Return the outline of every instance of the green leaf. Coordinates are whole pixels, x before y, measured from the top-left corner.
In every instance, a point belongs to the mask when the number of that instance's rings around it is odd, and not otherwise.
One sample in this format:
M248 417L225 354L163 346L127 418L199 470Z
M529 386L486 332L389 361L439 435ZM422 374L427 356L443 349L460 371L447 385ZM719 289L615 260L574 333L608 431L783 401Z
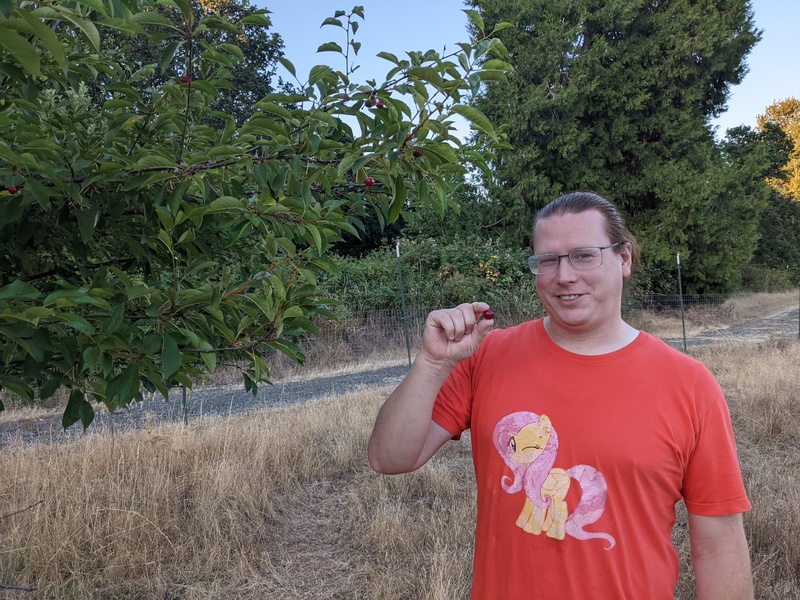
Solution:
M143 12L139 12L132 15L131 20L138 24L147 25L159 25L168 27L172 29L176 29L173 23L167 18L159 13L151 11L147 11Z
M496 137L496 133L488 118L480 111L473 107L462 105L452 105L451 110L465 118L474 128L492 137Z
M106 389L106 396L105 403L112 409L118 406L125 406L139 394L140 390L139 368L137 364L133 364L128 366L125 370L110 381Z
M257 384L245 373L242 373L244 382L245 390L251 392L255 398L257 396L258 388Z
M85 210L76 210L76 216L81 234L81 238L84 243L88 243L91 239L100 216L100 212L98 208L88 207Z
M30 402L34 401L34 394L32 388L22 380L18 378L10 376L5 376L0 373L0 389L8 389L8 390Z
M432 85L438 89L441 89L444 85L444 81L439 73L436 69L429 67L413 67L407 70L408 75L426 82Z
M266 113L275 114L280 116L287 120L291 120L291 113L285 108L276 104L269 102L264 101L260 101L255 104L255 108L262 111Z
M513 69L512 65L504 61L497 59L489 59L482 64L482 70L489 70L512 71Z
M0 289L0 300L15 299L35 300L41 297L41 293L36 288L24 281L18 279Z
M100 0L79 0L79 4L86 6L98 12L105 17L108 13L105 4Z
M22 68L29 73L36 76L41 76L39 57L34 47L21 36L9 28L0 26L0 45L4 46L9 53L17 60Z
M102 25L131 35L144 34L145 30L136 23L129 19L117 18L107 18L101 22Z
M289 60L284 57L277 57L278 62L294 77L296 77L296 70L293 64Z
M49 52L58 65L63 67L66 61L66 57L62 46L57 36L51 28L46 25L42 20L34 16L27 10L20 9L18 13L24 18L35 35L42 41Z
M83 334L90 336L94 335L94 329L90 323L87 320L80 316L72 313L65 313L60 315L63 322L67 325Z
M176 168L175 160L156 154L147 154L143 156L135 163L134 168L139 169L149 169L162 167L165 168Z
M484 70L476 72L481 81L492 82L499 82L504 83L508 81L506 74L504 72L495 70Z
M83 392L79 390L73 390L70 395L67 406L64 411L62 418L62 425L65 430L80 420L85 431L94 420L94 412L90 403L86 400Z
M235 156L244 154L246 152L241 148L236 146L224 145L212 147L208 150L208 154L210 157L227 156Z
M121 303L116 305L109 317L104 328L105 333L110 335L116 332L123 320L125 305Z
M392 223L396 221L405 205L407 195L406 194L406 187L402 175L397 175L394 181L394 197L388 213L388 222Z
M166 45L161 55L159 62L159 69L163 72L167 70L170 66L176 52L183 44L183 40L177 40Z
M208 207L205 214L213 214L227 212L239 212L243 210L242 202L240 199L228 196L223 196L213 201Z
M267 27L271 26L272 24L271 20L267 17L262 14L253 14L245 17L240 20L241 25L249 25Z
M340 45L334 42L328 42L323 44L318 47L317 52L333 52L344 53Z
M483 20L478 11L470 9L464 9L463 12L465 12L468 16L477 29L483 34L485 29L485 25Z
M513 26L513 24L509 22L499 22L493 29L490 35L493 35L502 30L509 28Z
M99 32L93 22L83 17L73 10L62 4L57 10L49 7L41 6L34 10L32 14L38 17L50 20L62 21L64 20L68 21L80 29L87 39L95 52L100 52L100 37Z
M297 344L287 340L281 339L270 341L265 344L281 352L296 362L301 363L305 362L305 356Z
M387 52L380 52L375 56L382 58L395 64L399 66L400 62L398 58L394 54Z
M169 379L173 375L182 367L182 356L176 341L173 337L166 333L163 336L163 342L161 356L162 375L165 380Z

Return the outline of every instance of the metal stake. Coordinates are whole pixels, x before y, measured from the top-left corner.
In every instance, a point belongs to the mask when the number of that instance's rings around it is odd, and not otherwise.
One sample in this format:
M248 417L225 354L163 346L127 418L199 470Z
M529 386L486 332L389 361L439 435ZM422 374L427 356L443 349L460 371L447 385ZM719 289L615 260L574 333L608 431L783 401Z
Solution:
M681 315L683 335L683 340L684 352L687 352L687 346L685 324L684 303L682 289L682 284L680 262L680 255L681 254L677 253L677 265L678 273L679 293L680 299Z
M402 269L400 255L400 243L398 239L396 242L396 252L398 267L399 286L400 288L402 312L402 319L404 326L405 339L407 348L408 361L409 369L412 363L411 359L410 342L406 309L406 305L404 293L404 288L402 274Z

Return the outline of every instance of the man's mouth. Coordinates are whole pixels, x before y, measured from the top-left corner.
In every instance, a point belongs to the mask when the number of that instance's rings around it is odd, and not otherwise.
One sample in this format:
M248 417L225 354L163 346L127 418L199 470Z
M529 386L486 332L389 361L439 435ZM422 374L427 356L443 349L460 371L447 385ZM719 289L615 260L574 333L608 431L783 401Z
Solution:
M559 299L566 300L573 300L578 298L580 296L577 294L572 294L570 295L562 295L558 296Z

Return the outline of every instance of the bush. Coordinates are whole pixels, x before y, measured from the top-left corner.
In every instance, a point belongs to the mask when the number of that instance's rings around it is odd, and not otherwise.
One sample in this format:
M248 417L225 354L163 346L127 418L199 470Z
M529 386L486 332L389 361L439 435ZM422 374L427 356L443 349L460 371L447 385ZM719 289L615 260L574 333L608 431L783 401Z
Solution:
M742 269L742 288L744 291L761 292L772 292L787 291L797 286L799 277L798 274L799 266L793 270L788 268L784 269L780 269L750 264L752 265L745 265Z
M499 307L514 307L516 312L525 309L536 312L540 309L535 294L534 279L525 265L526 251L508 248L492 240L457 238L445 244L431 238L400 241L403 284L406 301L410 306L438 308L473 301L482 300ZM324 282L326 291L350 310L401 308L401 300L396 247L383 247L358 260L342 257L334 258L340 273Z

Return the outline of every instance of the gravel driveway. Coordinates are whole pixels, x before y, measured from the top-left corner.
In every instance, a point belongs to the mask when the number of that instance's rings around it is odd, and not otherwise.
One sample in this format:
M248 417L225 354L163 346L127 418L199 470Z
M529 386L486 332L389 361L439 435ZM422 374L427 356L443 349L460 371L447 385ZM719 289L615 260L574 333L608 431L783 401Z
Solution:
M397 385L408 371L407 363L375 370L261 386L256 397L239 386L207 387L187 392L184 412L183 391L179 388L173 389L167 402L159 395L153 400L132 404L130 408L111 414L99 410L87 434L105 431L115 431L152 424L192 420L206 416L238 414L262 408L287 404L364 389ZM758 342L777 337L798 338L798 321L800 309L793 309L762 319L747 321L725 328L707 330L686 340L687 346L738 341ZM0 424L0 447L17 442L43 441L53 443L64 442L84 435L80 425L75 425L65 432L60 425L60 417L47 417ZM665 338L666 342L679 349L683 347L683 338Z

